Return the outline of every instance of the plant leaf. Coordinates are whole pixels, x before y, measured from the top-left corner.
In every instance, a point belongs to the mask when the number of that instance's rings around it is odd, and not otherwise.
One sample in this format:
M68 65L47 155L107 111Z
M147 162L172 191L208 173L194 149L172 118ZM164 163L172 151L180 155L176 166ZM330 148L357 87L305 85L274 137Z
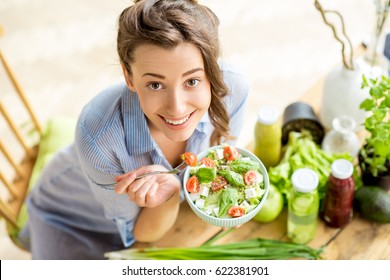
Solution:
M367 98L361 103L359 108L365 110L365 111L369 111L373 108L374 108L376 104L375 101L369 98Z

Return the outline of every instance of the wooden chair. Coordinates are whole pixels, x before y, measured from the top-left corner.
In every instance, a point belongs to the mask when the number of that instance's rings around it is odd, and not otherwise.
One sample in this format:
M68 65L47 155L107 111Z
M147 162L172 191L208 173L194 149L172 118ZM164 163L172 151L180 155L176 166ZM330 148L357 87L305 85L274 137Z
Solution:
M20 104L5 104L5 92L2 93L0 99L0 125L2 126L0 132L0 158L2 158L0 166L0 201L0 218L4 218L7 224L9 232L15 232L21 227L18 223L18 217L26 196L27 191L32 170L37 157L38 145L36 141L30 141L29 137L22 127L20 118L11 115L10 108L14 111L15 107L18 106L27 113L29 120L33 125L35 131L38 135L38 140L42 132L42 128L28 101L24 92L0 49L0 56L1 64L9 81L13 88L13 92L17 95ZM14 155L20 148L22 156L19 160L18 155ZM0 25L0 38L3 31Z
M8 233L14 243L23 248L18 241L17 236L19 231L27 221L28 215L24 202L28 192L38 179L42 170L46 164L58 150L73 141L76 122L75 118L64 116L53 116L47 120L42 127L38 120L19 83L0 49L0 55L1 65L0 70L4 70L6 81L11 87L10 93L0 95L0 208L0 218L4 218L6 222ZM0 38L3 32L0 25ZM0 79L3 73L4 72L0 71Z

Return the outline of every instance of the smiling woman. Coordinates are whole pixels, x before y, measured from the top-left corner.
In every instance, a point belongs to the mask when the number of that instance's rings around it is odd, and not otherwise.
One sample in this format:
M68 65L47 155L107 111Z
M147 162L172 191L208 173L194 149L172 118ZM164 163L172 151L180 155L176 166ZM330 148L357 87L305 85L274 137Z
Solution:
M162 149L170 147L167 145L170 141L179 142L186 141L193 133L196 127L209 108L211 100L211 96L210 83L205 73L203 60L200 52L198 48L192 44L188 43L181 43L173 49L166 49L153 45L142 45L137 48L134 55L135 61L132 65L132 74L128 74L125 68L124 73L128 87L133 91L137 93L141 107L149 122L148 126L153 137ZM175 147L176 153L173 158L177 161L172 164L174 165L178 164L179 156L183 151ZM183 150L186 145L182 145ZM162 137L155 137L158 135Z
M186 151L197 154L214 143L229 142L233 144L241 129L248 90L246 79L231 66L218 61L219 57L219 44L217 35L218 19L211 10L193 0L140 0L123 11L119 17L118 27L117 48L125 80L102 91L85 106L78 120L75 142L58 153L46 167L27 200L29 220L20 237L21 242L32 251L33 259L99 259L104 257L104 252L131 246L135 241L152 242L164 235L174 223L179 210L181 181L183 175L162 174L135 179L138 175L151 171L169 170L181 161L180 155ZM115 190L104 188L104 184L114 184Z

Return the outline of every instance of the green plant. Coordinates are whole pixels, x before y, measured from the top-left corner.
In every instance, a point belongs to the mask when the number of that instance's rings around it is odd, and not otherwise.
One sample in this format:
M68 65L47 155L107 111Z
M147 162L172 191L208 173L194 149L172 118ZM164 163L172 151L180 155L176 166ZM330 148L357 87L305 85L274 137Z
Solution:
M360 164L363 172L369 172L375 177L390 170L390 78L384 76L374 79L363 76L362 88L369 88L369 97L364 100L360 105L360 108L368 112L369 112L364 123L364 128L368 133L365 139L365 143L360 150Z

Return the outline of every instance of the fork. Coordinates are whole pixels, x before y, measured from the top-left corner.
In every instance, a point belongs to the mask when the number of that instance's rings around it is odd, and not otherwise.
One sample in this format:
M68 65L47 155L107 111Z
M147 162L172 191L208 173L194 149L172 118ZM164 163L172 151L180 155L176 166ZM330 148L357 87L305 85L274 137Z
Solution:
M174 168L170 170L162 171L155 171L147 172L136 177L135 180L137 180L147 176L159 174L177 174L179 173L187 167L188 165L184 160L181 164ZM104 187L112 187L117 183L106 184L102 184L94 182L99 186Z
M174 168L170 170L166 171L154 171L145 173L140 175L135 178L135 180L151 175L160 174L177 174L179 173L187 167L187 164L184 160L181 164Z

